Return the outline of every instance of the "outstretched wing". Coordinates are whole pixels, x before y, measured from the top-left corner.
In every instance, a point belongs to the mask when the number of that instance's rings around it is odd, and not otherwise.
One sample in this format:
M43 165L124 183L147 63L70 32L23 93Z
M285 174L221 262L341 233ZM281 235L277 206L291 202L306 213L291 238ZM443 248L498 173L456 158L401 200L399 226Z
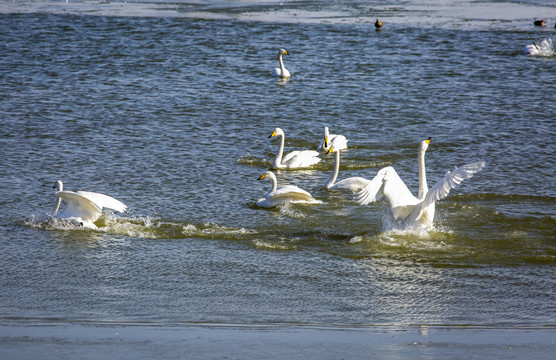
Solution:
M454 188L464 180L472 177L476 173L480 171L485 166L485 162L481 161L465 165L458 168L456 167L452 172L448 171L445 176L430 189L426 195L421 205L424 208L441 199L447 196L452 188Z
M98 193L83 191L78 191L77 194L81 195L94 203L101 208L108 208L120 212L124 212L127 210L127 206L120 201L107 195L102 194Z
M387 167L380 170L370 184L357 195L356 200L360 205L365 205L371 202L378 201L382 196L386 197L389 202L392 213L395 218L404 218L410 215L413 208L419 201L410 191L401 179L393 167Z
M384 176L388 168L384 168L379 170L376 176L363 188L355 195L354 199L357 204L362 205L366 205L372 202L375 202L381 199L384 195L383 190L384 181Z
M95 202L80 194L72 191L59 191L55 194L62 199L66 203L66 207L60 216L64 218L80 218L85 221L91 221L93 222L99 218L102 212L102 208L98 206Z

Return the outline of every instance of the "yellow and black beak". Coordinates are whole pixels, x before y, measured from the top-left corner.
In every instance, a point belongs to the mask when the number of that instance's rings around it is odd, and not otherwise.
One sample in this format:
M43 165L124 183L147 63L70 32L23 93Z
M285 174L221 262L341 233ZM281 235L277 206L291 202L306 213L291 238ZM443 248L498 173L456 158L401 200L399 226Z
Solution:
M266 173L264 174L263 174L256 180L261 180L266 178Z
M328 154L334 151L334 148L332 147L331 146L327 153Z
M426 140L425 140L427 144L429 144L431 140L431 137L430 137Z
M273 133L267 138L270 138L276 136L276 131L271 132Z

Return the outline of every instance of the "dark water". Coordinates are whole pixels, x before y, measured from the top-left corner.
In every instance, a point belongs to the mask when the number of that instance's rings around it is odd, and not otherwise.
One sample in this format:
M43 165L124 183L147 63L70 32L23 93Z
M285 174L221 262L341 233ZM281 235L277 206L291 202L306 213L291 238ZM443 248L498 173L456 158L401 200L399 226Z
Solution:
M393 18L381 32L374 32L371 19L362 22L360 10L370 11L368 3L346 3L344 7L318 2L272 5L218 7L208 1L202 9L189 5L148 8L130 14L118 12L118 3L93 17L86 6L70 10L3 4L0 16L0 148L1 156L0 321L7 328L21 324L160 324L267 325L306 326L316 333L321 325L344 329L373 327L466 326L549 329L553 335L556 322L556 182L555 178L556 58L523 56L522 46L555 36L553 27L537 28L519 17L488 22L466 19L435 23L433 15L407 7L400 21L383 7L380 13ZM330 155L309 171L278 171L278 184L296 184L325 203L314 206L289 205L273 210L256 209L253 202L268 191L271 183L255 181L269 166L279 144L266 138L277 125L286 132L286 149L317 149L324 125L348 138L349 149L343 153L339 179L351 176L373 177L381 167L393 165L412 191L417 194L417 144L432 136L426 159L429 186L454 167L483 159L487 164L483 171L465 181L437 206L434 231L418 232L396 229L383 202L361 207L348 194L322 189L334 166ZM61 178L68 190L96 191L116 197L131 208L126 214L108 214L97 222L98 232L69 226L48 217L56 201L52 184ZM291 52L284 60L293 77L283 83L269 76L279 47ZM537 358L549 355L546 347L537 349ZM305 12L327 14L319 21ZM556 11L549 3L531 6ZM516 5L500 3L503 10Z

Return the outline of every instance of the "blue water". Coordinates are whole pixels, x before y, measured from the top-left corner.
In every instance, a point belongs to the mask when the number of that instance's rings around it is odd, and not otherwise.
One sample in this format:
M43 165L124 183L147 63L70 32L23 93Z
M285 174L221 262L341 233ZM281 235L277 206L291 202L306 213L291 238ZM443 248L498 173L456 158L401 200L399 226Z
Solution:
M554 37L553 23L541 29L519 15L492 20L470 19L471 13L451 14L447 21L441 5L429 4L428 11L400 5L397 18L389 5L353 1L340 5L316 1L278 5L274 3L125 4L59 3L2 3L0 10L0 142L2 186L0 190L0 322L4 328L68 324L142 324L146 326L206 324L213 326L306 326L314 332L321 327L340 329L383 327L461 326L520 329L553 329L556 322L556 229L555 130L556 56L531 57L520 52L524 45ZM365 206L357 205L350 194L323 189L335 163L330 154L308 171L277 171L278 184L294 184L308 191L324 204L309 206L291 204L267 211L253 205L272 185L256 179L269 168L279 144L267 138L276 126L286 131L286 150L317 149L324 126L350 139L342 157L339 179L351 176L373 177L383 166L393 166L412 192L417 193L417 147L420 141L433 137L425 158L430 187L455 166L482 160L487 166L437 203L434 231L417 232L396 227L385 201ZM125 214L108 213L97 222L98 230L88 230L50 218L56 199L52 185L60 178L68 190L96 191L115 197L130 207ZM286 82L270 77L279 47L291 53L283 60L293 76ZM3 334L4 349L20 350L26 341ZM525 14L533 9L556 12L551 2L528 4ZM550 356L554 343L533 349L537 359ZM382 31L374 31L374 5L386 24ZM518 5L500 2L502 11ZM44 339L33 344L40 349Z

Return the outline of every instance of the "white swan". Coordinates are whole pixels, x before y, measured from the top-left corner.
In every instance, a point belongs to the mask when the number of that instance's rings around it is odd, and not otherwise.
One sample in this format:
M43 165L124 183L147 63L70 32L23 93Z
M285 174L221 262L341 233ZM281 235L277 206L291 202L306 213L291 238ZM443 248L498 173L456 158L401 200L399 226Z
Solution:
M435 203L449 194L450 190L467 178L471 177L485 166L485 162L481 161L457 167L451 172L447 172L445 176L429 190L426 178L424 157L431 138L420 143L418 159L419 167L419 189L418 198L413 195L392 167L387 167L380 170L370 184L368 185L356 195L356 202L361 205L365 205L371 202L377 201L383 196L388 199L393 216L397 219L404 219L407 226L418 226L427 229L432 229L435 210Z
M287 51L283 49L280 49L278 53L278 58L280 67L278 68L274 68L272 71L272 76L286 78L290 77L290 72L285 68L282 57L284 55L289 55Z
M79 225L93 229L97 228L94 222L101 216L103 208L108 208L120 212L126 212L127 206L118 200L106 195L92 192L80 191L76 192L63 190L63 184L61 180L58 180L54 186L57 190L58 201L52 216L55 216L77 222ZM59 215L58 213L62 199L66 203L66 207Z
M329 148L329 153L335 151L336 155L333 173L329 178L325 184L325 189L343 189L351 191L354 193L358 192L368 185L372 181L361 177L352 177L344 179L338 182L335 182L337 178L339 172L340 160L340 151L333 147Z
M281 137L279 150L272 164L272 169L292 169L308 167L316 164L322 160L319 157L319 152L312 150L294 151L289 153L285 156L283 156L284 145L285 141L285 135L282 129L276 127L272 134L267 138L271 138L277 136Z
M259 198L256 202L257 206L265 208L272 208L288 202L294 203L315 204L321 204L322 201L314 199L307 191L303 190L296 186L290 185L284 185L277 188L277 182L275 174L271 171L267 171L257 179L260 180L267 178L271 179L272 183L272 189L263 197Z
M330 134L328 127L324 127L324 137L316 150L321 151L327 153L332 146L337 150L342 150L347 149L347 141L346 137L342 135Z
M552 39L548 38L536 43L532 41L532 44L526 45L522 50L523 53L532 56L555 56L554 50L552 46Z

